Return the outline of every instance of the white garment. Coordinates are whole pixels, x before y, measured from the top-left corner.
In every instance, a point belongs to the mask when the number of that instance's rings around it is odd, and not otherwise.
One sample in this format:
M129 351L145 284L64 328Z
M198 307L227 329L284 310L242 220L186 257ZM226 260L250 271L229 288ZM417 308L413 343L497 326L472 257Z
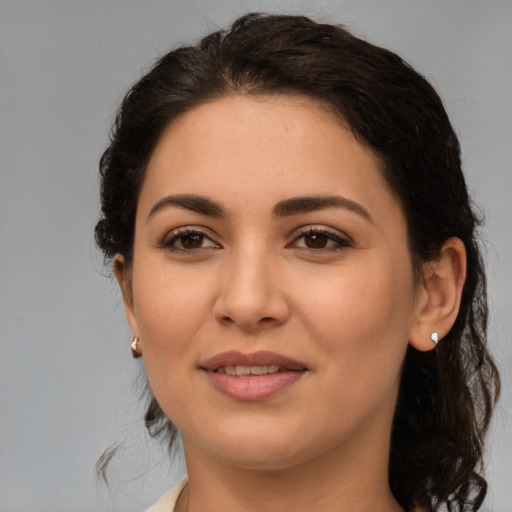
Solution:
M186 477L179 482L170 490L163 495L160 500L144 512L173 512L177 501L180 494L188 482L188 478Z
M160 500L144 512L174 512L174 508L178 499L178 498L182 491L188 483L188 477L185 477L179 482L170 490L161 497ZM416 512L421 512L418 508Z

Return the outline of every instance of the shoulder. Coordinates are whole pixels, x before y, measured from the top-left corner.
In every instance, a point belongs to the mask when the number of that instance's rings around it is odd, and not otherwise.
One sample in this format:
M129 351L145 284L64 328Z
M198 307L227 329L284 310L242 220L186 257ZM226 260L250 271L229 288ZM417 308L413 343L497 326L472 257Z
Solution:
M167 492L152 506L144 512L173 512L175 505L180 494L188 482L188 478L186 477L179 482L171 489Z

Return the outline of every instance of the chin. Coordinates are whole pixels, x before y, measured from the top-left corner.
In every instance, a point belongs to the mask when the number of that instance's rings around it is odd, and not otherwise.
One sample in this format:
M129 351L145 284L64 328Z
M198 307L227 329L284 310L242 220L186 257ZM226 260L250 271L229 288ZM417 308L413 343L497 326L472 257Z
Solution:
M308 447L303 435L297 434L271 432L262 428L255 432L236 433L232 431L221 439L210 439L209 446L210 452L215 458L222 459L225 463L242 469L268 471L284 470L301 464L311 458L311 447Z
M301 457L299 453L289 454L283 454L277 453L273 450L258 450L256 446L255 449L247 450L242 453L238 452L236 453L222 454L223 461L231 466L246 470L274 472L275 471L281 471L296 467L302 463L307 461L307 457Z

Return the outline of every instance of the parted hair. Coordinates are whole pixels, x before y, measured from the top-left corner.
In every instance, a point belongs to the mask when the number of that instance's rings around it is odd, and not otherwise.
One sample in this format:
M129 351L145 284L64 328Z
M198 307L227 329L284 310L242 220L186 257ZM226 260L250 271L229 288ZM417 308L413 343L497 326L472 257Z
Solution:
M487 315L486 281L478 235L480 220L469 197L461 166L459 143L439 97L431 85L396 54L352 35L345 27L312 21L304 16L248 14L235 21L228 31L218 30L203 38L196 46L181 47L167 53L128 91L118 111L108 146L101 159L101 216L95 229L96 240L108 263L118 252L131 264L137 203L147 163L163 130L180 115L205 102L229 95L303 95L323 103L354 135L378 157L381 172L403 207L406 216L411 257L417 280L421 278L422 263L436 258L445 240L452 236L463 240L467 254L467 273L459 313L451 330L434 351L419 352L409 346L404 362L399 394L392 430L388 481L397 500L407 511L417 507L427 511L475 511L480 508L488 488L482 472L484 439L499 390L499 375L487 348ZM144 422L151 435L172 444L176 437L176 429L150 393ZM110 456L106 453L97 466L103 475Z

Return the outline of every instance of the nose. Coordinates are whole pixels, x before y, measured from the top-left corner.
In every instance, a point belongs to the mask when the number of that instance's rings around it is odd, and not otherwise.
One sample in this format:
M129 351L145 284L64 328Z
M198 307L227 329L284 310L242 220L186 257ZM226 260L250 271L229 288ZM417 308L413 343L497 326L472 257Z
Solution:
M218 322L224 325L235 325L244 331L253 332L272 327L280 326L288 320L290 314L289 305L284 292L285 286L283 276L280 272L274 255L267 254L263 251L244 251L226 261L220 277L221 283L221 289L214 306L214 315Z

